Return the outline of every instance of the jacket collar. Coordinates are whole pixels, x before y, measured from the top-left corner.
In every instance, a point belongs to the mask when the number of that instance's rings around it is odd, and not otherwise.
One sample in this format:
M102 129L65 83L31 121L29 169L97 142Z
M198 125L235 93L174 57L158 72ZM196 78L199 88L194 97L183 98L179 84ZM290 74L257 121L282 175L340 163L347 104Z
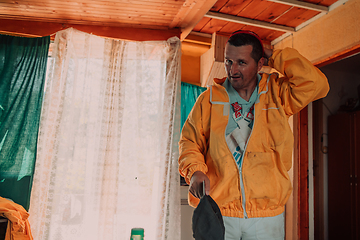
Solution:
M214 78L214 85L210 86L210 102L214 104L229 104L229 97L227 92L224 86L222 86L226 80L227 76L223 78ZM258 91L259 91L258 98L259 100L260 95L266 93L268 90L268 84L271 74L270 75L263 73L260 74L260 79L258 85L259 86Z

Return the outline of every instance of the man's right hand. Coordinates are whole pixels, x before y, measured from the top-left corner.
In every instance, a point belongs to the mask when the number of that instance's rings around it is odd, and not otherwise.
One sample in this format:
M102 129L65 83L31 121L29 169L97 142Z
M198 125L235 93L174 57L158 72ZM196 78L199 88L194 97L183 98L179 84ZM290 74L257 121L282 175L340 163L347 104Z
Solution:
M200 199L203 195L203 182L205 182L205 194L208 195L209 195L210 189L210 181L208 177L204 173L200 171L197 171L192 175L189 187L189 192L195 197Z
M264 62L264 66L268 66L269 59L272 55L273 54L273 50L268 48L264 48L264 56L265 60Z

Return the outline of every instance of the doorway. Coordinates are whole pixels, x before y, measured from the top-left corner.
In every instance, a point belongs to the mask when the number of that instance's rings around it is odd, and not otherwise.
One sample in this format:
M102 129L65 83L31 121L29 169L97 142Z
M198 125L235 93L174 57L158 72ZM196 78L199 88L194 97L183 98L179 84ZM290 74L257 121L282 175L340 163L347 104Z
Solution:
M360 53L359 55L360 48L358 47L351 51L337 56L326 62L318 66L323 73L328 77L330 88L329 94L323 99L313 102L312 108L313 122L313 162L314 184L314 239L324 240L329 238L329 228L328 215L330 210L328 203L328 191L330 186L328 186L328 123L328 117L344 111L350 111L359 105L359 97L358 86L360 86Z

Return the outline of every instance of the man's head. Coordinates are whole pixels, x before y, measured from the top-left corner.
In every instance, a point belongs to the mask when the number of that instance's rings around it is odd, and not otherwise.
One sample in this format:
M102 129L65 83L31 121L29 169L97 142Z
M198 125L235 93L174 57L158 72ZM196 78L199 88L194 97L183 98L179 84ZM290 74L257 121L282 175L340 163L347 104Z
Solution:
M232 33L227 42L233 46L237 47L247 45L251 45L253 48L251 56L257 63L263 57L264 53L264 48L261 40L257 34L250 31L240 30L233 33Z
M264 63L264 59L262 58L264 53L263 47L260 38L254 33L247 31L237 31L231 35L225 47L225 68L230 82L235 90L239 91L243 89L249 90L253 90L256 85L257 81L257 74L260 70Z

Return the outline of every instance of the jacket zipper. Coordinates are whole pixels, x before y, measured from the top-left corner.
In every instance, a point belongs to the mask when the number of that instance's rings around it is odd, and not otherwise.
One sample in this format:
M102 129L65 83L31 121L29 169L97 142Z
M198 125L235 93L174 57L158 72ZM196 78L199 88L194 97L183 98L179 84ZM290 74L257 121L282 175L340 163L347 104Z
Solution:
M245 146L243 153L241 157L241 165L239 169L240 177L240 188L242 196L243 202L242 200L242 205L244 212L244 218L246 219L248 218L246 208L246 202L244 186L243 179L242 168L244 156L245 152L246 154L247 143L248 143L252 133L252 130L248 138L248 140ZM255 123L255 114L254 115L254 125ZM254 113L255 113L255 109L254 108Z
M251 137L253 130L251 130L250 134L246 143L243 153L241 157L241 165L239 169L240 177L240 188L242 196L243 202L242 200L242 205L244 212L244 218L247 219L248 219L248 217L246 209L246 202L244 186L242 170L242 168L244 156L246 152L247 146ZM259 90L257 99L254 104L254 115L253 126L255 126L255 120L256 116L255 109L255 104L260 102L259 101L260 95L261 95L267 92L268 90L268 84L270 77L271 73L267 78L266 89L267 90L260 92L260 88Z
M244 149L243 153L241 157L241 165L239 169L240 177L240 186L242 197L243 198L242 205L244 212L244 218L247 219L248 219L248 217L246 209L246 202L243 178L242 169L243 162L244 156L246 152L247 146L253 131L251 130L250 134L248 138L245 146ZM255 106L254 109L254 114L253 127L255 124ZM256 103L257 102L255 102L254 107ZM259 95L258 96L259 98Z
M247 219L248 219L248 217L246 209L246 204L244 187L242 171L243 159L246 152L247 146L253 131L251 129L251 131L245 146L244 151L241 157L241 165L238 170L239 170L240 184L240 188L242 199L242 205L244 213L244 218ZM254 105L259 102L260 95L261 95L267 92L268 90L268 83L271 75L270 73L267 79L266 88L266 90L261 92L259 88L258 97L254 104ZM210 100L212 104L212 88L211 86L210 93ZM255 110L255 106L254 108L254 115L253 126L255 126L255 115L256 117ZM225 88L225 90L230 102L230 98ZM229 112L229 118L230 116L230 110ZM234 156L232 156L234 160L235 162Z
M241 166L238 168L240 181L240 188L242 199L242 205L244 213L244 218L246 219L248 218L246 210L246 206L245 195L244 186L242 176L242 168L244 153L243 155L242 153L241 160ZM245 153L247 146L248 140L246 144L244 150L243 154L244 152ZM254 124L255 122L255 107L254 109ZM229 94L228 94L226 90L225 91L228 96L229 100L230 100ZM252 133L252 131L251 131L248 139L249 140ZM236 162L233 155L232 156L233 158L235 162ZM230 110L229 112L229 118L230 116ZM211 94L212 90L212 88L210 91ZM212 99L212 97L209 98ZM225 135L224 137L226 137ZM226 133L225 134L226 136Z
M243 181L242 168L244 156L246 152L247 146L251 137L253 130L251 130L250 134L246 143L243 153L241 157L241 165L239 170L240 174L240 187L242 195L243 201L242 200L242 205L244 212L244 218L247 219L248 217L246 209L246 205L245 194L244 185ZM268 83L270 78L270 74L267 79L267 81L266 90L261 92L260 93L260 88L259 90L257 99L254 104L254 115L253 126L255 126L255 120L256 116L255 109L255 104L259 103L259 100L260 96L268 91Z

